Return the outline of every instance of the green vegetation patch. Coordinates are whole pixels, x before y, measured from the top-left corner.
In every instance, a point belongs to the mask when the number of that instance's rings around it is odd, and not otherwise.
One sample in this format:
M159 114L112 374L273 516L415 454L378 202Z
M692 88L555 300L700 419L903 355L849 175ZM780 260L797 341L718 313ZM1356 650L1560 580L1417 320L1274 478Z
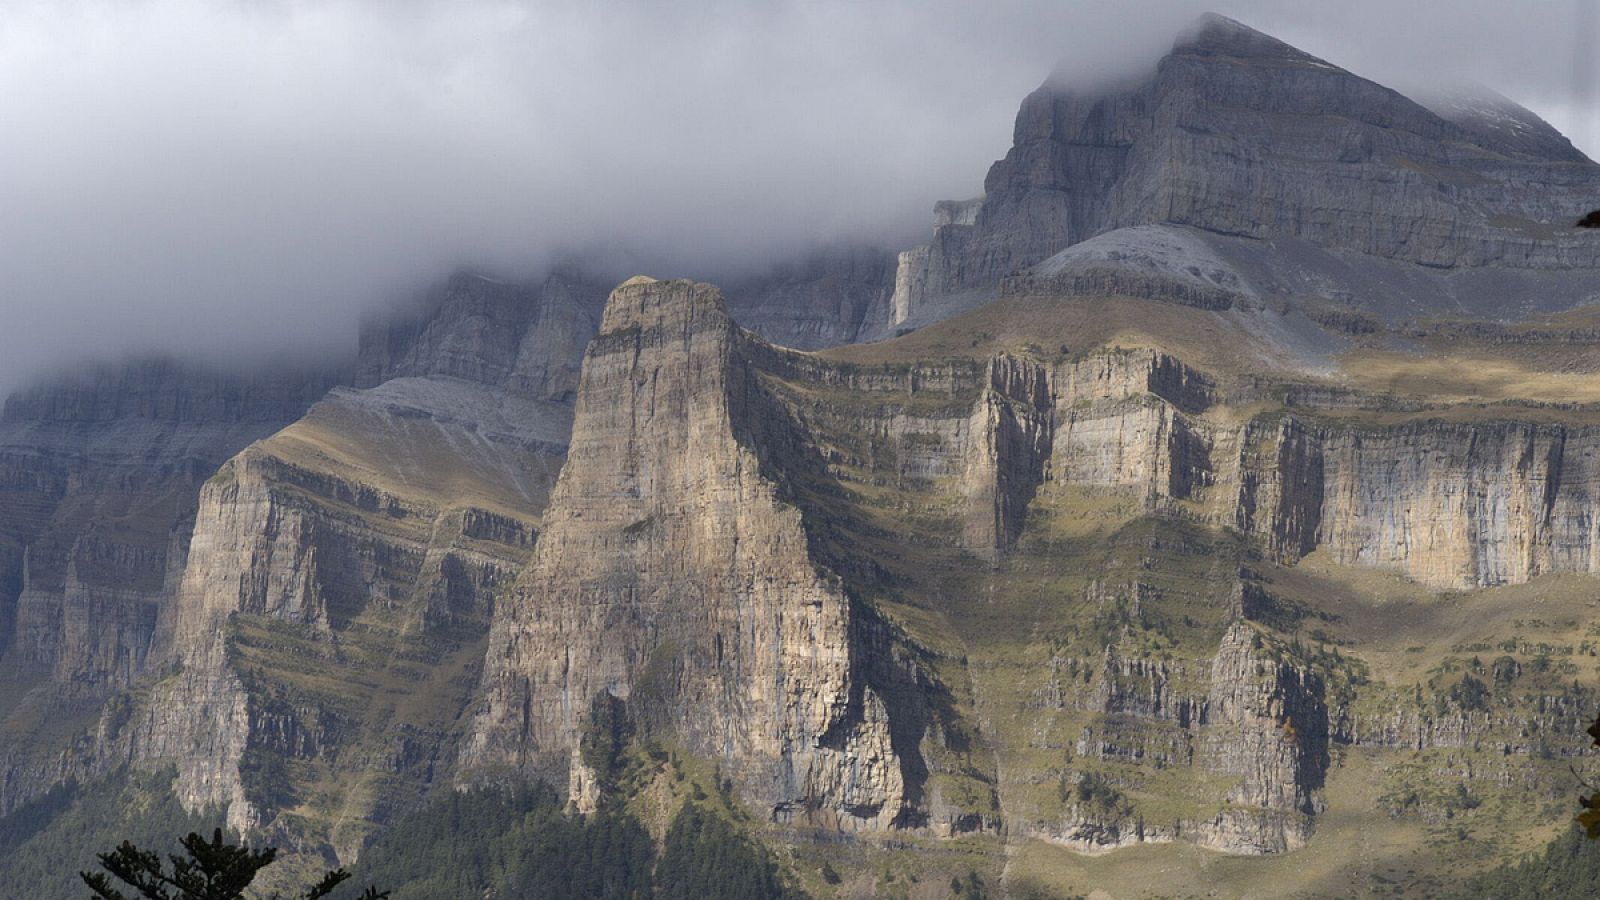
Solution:
M99 781L81 787L68 783L0 819L0 897L34 900L80 900L87 893L77 873L97 869L96 855L110 850L126 840L141 847L167 852L176 852L178 838L193 831L208 833L224 824L220 813L190 813L184 810L172 788L176 770L169 768L159 771L122 770Z

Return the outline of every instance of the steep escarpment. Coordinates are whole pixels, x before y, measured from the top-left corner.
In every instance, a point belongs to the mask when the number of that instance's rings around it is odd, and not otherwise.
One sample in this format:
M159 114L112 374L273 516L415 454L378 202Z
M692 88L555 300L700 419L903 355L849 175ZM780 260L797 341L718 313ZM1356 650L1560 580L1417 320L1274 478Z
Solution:
M570 271L526 287L460 274L406 314L364 330L357 388L152 375L24 396L0 419L0 808L126 766L175 769L178 798L267 841L347 862L401 814L459 786L547 781L579 811L626 808L659 841L686 797L725 813L747 837L787 842L783 864L818 894L941 890L952 873L1019 895L1347 895L1437 888L1475 867L1525 852L1567 811L1600 688L1593 608L1600 541L1599 319L1576 304L1594 293L1595 245L1555 228L1567 196L1594 187L1594 167L1550 129L1497 102L1433 111L1241 26L1210 18L1138 84L1092 98L1051 83L1026 101L1013 147L977 201L940 204L934 242L890 262L872 251L829 252L729 287L635 278L609 295ZM998 301L891 340L816 353L798 350L918 327L999 292Z
M10 664L94 694L127 685L143 668L169 578L182 566L184 544L199 485L226 457L299 416L331 384L332 374L252 378L189 370L172 363L152 361L60 379L10 397L0 418L0 467L5 513L0 522L0 651Z
M1542 424L1538 407L1469 408L1409 406L1395 397L1213 376L1160 351L1103 349L1053 356L1034 348L973 360L867 365L788 356L768 365L765 380L824 459L835 495L812 494L807 507L827 510L842 570L871 572L875 590L929 647L956 640L967 663L943 682L959 684L1000 760L999 813L1009 832L1096 853L1134 843L1187 841L1241 855L1283 853L1313 841L1342 746L1385 753L1409 740L1440 753L1477 753L1474 728L1520 755L1534 745L1506 735L1560 733L1572 700L1556 689L1529 709L1509 699L1495 717L1420 704L1401 686L1371 686L1364 661L1341 656L1333 639L1343 615L1303 600L1271 597L1251 571L1257 553L1289 565L1309 554L1342 567L1400 571L1423 584L1456 590L1518 583L1560 572L1588 573L1586 508L1593 494L1589 427ZM1549 790L1550 767L1518 761L1497 776ZM928 625L930 606L946 625Z
M1077 490L1108 491L1143 509L1180 513L1257 536L1275 557L1288 563L1321 549L1340 565L1394 569L1431 586L1469 588L1524 582L1544 574L1595 574L1596 526L1590 511L1600 491L1600 436L1592 425L1552 423L1535 408L1474 409L1466 420L1446 407L1422 406L1395 416L1396 398L1351 392L1264 388L1253 381L1222 386L1219 380L1159 351L1110 351L1067 358L1002 353L989 360L984 376L965 375L948 408L920 423L910 415L915 403L892 410L897 419L881 423L873 410L867 433L881 433L877 455L893 455L898 487L915 487L906 477L962 477L958 486L969 514L966 547L1003 549L1016 541L1032 498ZM905 386L929 402L941 393L935 382L905 378ZM1273 396L1295 400L1287 410L1265 402ZM970 410L972 423L955 421Z
M170 672L100 737L103 753L178 765L175 789L189 808L225 808L232 824L331 842L340 854L355 854L372 828L442 775L456 719L477 668L495 598L515 577L533 542L539 512L559 464L570 414L564 406L517 397L467 381L437 378L392 380L373 390L337 390L300 421L229 460L204 488L171 626Z
M1323 784L1330 765L1329 720L1322 672L1281 645L1272 631L1238 616L1202 645L1211 658L1174 659L1172 653L1153 654L1113 632L1100 660L1057 654L1049 659L1050 678L1025 701L1041 722L1040 734L1054 736L1034 745L1056 760L1060 794L1040 796L1025 785L1034 772L1019 771L1009 793L1018 830L1091 854L1134 844L1185 841L1228 853L1251 855L1280 853L1303 847L1312 835L1315 816L1324 810ZM1129 612L1133 630L1164 630L1158 610L1171 602L1156 581L1134 582L1126 594L1143 594L1151 608ZM1152 767L1186 773L1169 781L1170 796L1154 794L1148 777L1133 776ZM1103 602L1116 603L1121 590L1096 581L1089 590ZM1063 748L1057 741L1074 733L1075 737Z
M819 250L793 261L781 263L760 275L733 280L724 285L727 307L738 323L777 345L802 349L814 349L851 343L880 330L889 319L889 300L895 277L895 254L874 247L844 246Z
M10 397L0 418L0 694L0 811L43 792L70 767L63 754L82 730L91 727L107 698L137 682L161 656L161 634L168 627L201 483L229 456L301 415L338 377L333 372L245 376L213 372L162 361L145 361L56 379Z
M595 699L609 697L649 746L710 772L775 835L869 847L963 836L998 860L1045 852L1103 855L1127 846L1184 842L1237 856L1272 856L1347 839L1351 820L1371 815L1399 830L1522 814L1550 798L1593 686L1582 681L1570 602L1537 625L1496 612L1494 590L1546 592L1552 577L1590 573L1594 435L1585 409L1524 404L1453 404L1364 392L1348 384L1204 370L1157 346L1056 346L982 337L949 357L803 353L776 347L737 327L710 285L634 280L615 291L585 358L574 407L454 376L397 377L367 390L336 389L299 421L237 454L205 484L171 616L158 621L144 680L98 715L72 750L29 778L91 777L123 763L177 766L176 791L189 808L225 808L233 825L349 859L393 817L441 786L525 776L568 787L581 807L599 779L581 752ZM1473 780L1468 794L1448 794L1411 753ZM1439 646L1419 634L1451 616L1449 603L1472 605Z
M1431 585L1468 588L1525 582L1544 573L1600 573L1600 542L1592 509L1600 496L1600 432L1593 427L1490 421L1470 424L1422 421L1387 427L1337 425L1289 417L1251 429L1244 438L1245 452L1276 459L1260 469L1249 469L1241 489L1238 521L1242 528L1265 535L1270 546L1290 560L1322 547L1341 565L1390 567Z
M572 765L591 698L610 692L697 754L718 759L748 797L777 820L835 821L842 827L883 828L915 811L914 767L894 738L893 714L868 675L871 618L837 575L814 560L802 513L786 496L782 410L768 407L718 292L710 286L639 278L616 289L585 361L571 448L527 576L496 617L484 680L485 699L462 759L465 766L563 774Z

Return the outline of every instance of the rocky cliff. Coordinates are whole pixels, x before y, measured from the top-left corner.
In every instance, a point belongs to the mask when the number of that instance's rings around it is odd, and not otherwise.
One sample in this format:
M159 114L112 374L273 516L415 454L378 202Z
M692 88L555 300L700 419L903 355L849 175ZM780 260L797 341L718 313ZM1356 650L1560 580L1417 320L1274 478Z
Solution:
M1488 570L1454 567L1434 544L1374 555L1398 508L1461 528L1452 539L1466 557L1543 533L1527 503L1475 502L1430 513L1421 497L1486 496L1469 485L1503 469L1507 434L1533 441L1540 428L1419 422L1306 433L1279 410L1238 418L1235 393L1256 391L1198 371L1164 352L1104 350L1065 359L1001 352L984 361L859 368L774 349L733 327L712 287L636 279L615 292L584 368L571 453L525 580L495 619L481 707L461 764L480 774L508 768L568 781L593 697L609 692L645 723L720 764L773 820L875 829L924 823L953 745L933 737L923 707L935 693L952 703L939 727L960 730L983 702L982 690L957 703L952 666L935 633L902 632L908 658L927 653L918 675L884 673L874 656L905 657L868 638L904 604L930 604L929 572L960 570L980 558L1001 569L1040 552L1056 518L1091 501L1115 518L1165 515L1239 530L1288 563L1324 545L1340 564L1398 567L1425 581L1464 588L1486 583ZM1159 758L1210 785L1174 814L1125 798L1100 766L1065 770L1061 813L999 790L1000 815L978 803L940 810L944 822L1008 820L1010 829L1093 850L1152 840L1187 840L1236 853L1276 853L1305 845L1320 810L1335 720L1327 684L1348 674L1291 646L1238 581L1186 645L1208 648L1187 662L1158 663L1132 634L1192 603L1196 585L1217 584L1217 574L1200 572L1173 588L1137 576L1126 591L1090 587L1104 664L1084 664L1084 686L1056 682L1050 693L1079 757L1125 766ZM1559 466L1573 481L1548 487L1549 444L1518 456L1540 467L1517 496L1585 498L1592 477L1576 465ZM1397 474L1377 488L1395 507L1351 500L1350 484L1375 484L1363 466ZM1421 434L1432 449L1427 475L1406 479L1413 441ZM1172 554L1161 538L1144 550L1143 569ZM1022 749L991 733L1003 756ZM1560 549L1567 571L1589 571ZM1525 582L1534 569L1492 577Z
M0 418L1 809L123 765L176 767L179 799L284 846L349 861L379 829L442 788L536 777L569 789L579 809L613 789L635 810L657 803L649 778L708 778L752 834L794 845L785 862L826 893L825 857L857 894L979 871L1003 893L1181 892L1337 894L1404 884L1423 892L1542 838L1573 792L1568 769L1596 700L1593 576L1600 573L1600 413L1593 313L1567 309L1594 292L1595 244L1555 228L1571 195L1595 187L1595 167L1545 126L1498 101L1416 103L1239 25L1208 17L1139 83L1092 98L1051 82L1025 102L1014 146L977 201L940 204L934 243L901 256L834 252L729 287L636 277L609 294L568 271L529 287L458 274L407 313L364 329L355 388L330 388L336 376L250 381L146 367L18 397ZM631 785L607 784L583 752L598 701L634 734ZM953 316L911 335L824 352L795 351L911 328ZM1399 323L1444 309L1469 319Z
M706 285L635 278L615 291L585 359L569 459L551 499L543 533L523 585L496 615L484 681L485 698L462 764L561 773L573 764L591 699L608 691L696 753L718 759L746 794L777 821L820 820L857 828L882 828L905 817L913 800L884 699L868 678L870 617L839 577L814 559L802 513L789 497L784 455L794 444L781 410L766 402L743 345L748 340L729 318L718 291Z
M606 290L578 272L558 269L538 285L513 284L462 270L434 288L413 308L389 311L366 322L361 332L356 384L368 388L399 377L450 376L544 400L571 401L583 348L594 333Z
M1423 421L1383 428L1338 426L1289 418L1254 429L1244 437L1246 452L1277 458L1261 470L1248 473L1240 493L1239 525L1267 536L1268 543L1290 560L1320 547L1342 565L1393 567L1429 585L1466 588L1525 582L1538 575L1557 572L1600 573L1594 506L1600 496L1600 429L1497 421L1468 424Z
M197 485L225 459L245 445L293 420L329 386L330 375L249 378L187 370L173 363L151 361L48 383L9 398L0 417L0 471L4 471L5 514L0 526L0 648L11 664L93 692L126 685L143 669L167 581L181 565Z
M200 484L229 456L301 415L338 377L333 373L238 375L203 370L166 361L143 361L52 380L8 398L0 420L0 680L6 700L0 707L0 811L46 789L63 771L62 753L74 732L90 726L106 698L134 684L160 655L160 635L170 626L171 600L184 565Z
M229 460L202 490L188 561L176 596L166 677L152 684L145 699L101 734L102 754L178 765L178 796L191 808L225 808L234 826L331 841L339 854L353 857L374 825L447 772L455 718L481 659L484 634L497 594L513 581L536 536L537 518L561 458L571 413L562 405L512 396L473 382L435 377L395 379L365 391L338 389L300 421Z
M1179 512L1257 535L1278 558L1290 562L1322 548L1339 565L1392 568L1431 586L1468 588L1525 582L1544 573L1595 574L1596 528L1589 511L1600 493L1600 434L1590 425L1551 424L1511 406L1464 421L1442 409L1423 409L1398 417L1360 416L1361 405L1392 403L1392 399L1348 394L1317 400L1308 394L1290 410L1275 409L1238 421L1237 409L1260 403L1257 385L1218 386L1218 379L1159 351L1101 351L1065 361L1000 353L987 363L986 374L957 388L958 395L977 396L971 423L909 424L886 436L896 454L919 461L922 474L965 472L962 486L971 514L966 545L1002 549L1014 543L1033 495L1077 488L1117 491L1147 509Z
M726 304L736 321L777 345L802 349L813 349L848 344L881 330L890 318L889 300L894 284L895 255L872 247L846 246L819 250L793 261L779 264L759 275L732 279L725 285Z

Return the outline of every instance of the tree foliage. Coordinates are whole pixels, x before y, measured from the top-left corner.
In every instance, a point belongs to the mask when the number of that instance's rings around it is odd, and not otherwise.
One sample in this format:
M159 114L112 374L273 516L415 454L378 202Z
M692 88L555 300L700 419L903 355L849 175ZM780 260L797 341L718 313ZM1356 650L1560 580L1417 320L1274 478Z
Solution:
M625 702L603 688L592 698L588 721L580 739L580 759L595 774L603 793L609 793L614 786L633 732Z
M697 804L686 802L669 828L656 874L656 897L663 900L787 900L798 895L784 884L774 863L764 849L748 840L724 819Z
M559 898L622 900L650 897L655 850L648 834L634 817L610 810L590 817L564 815L560 796L547 787L541 785L511 789L487 787L443 794L424 808L397 821L365 851L356 870L366 878L380 873L384 883L393 886L393 900L428 900L432 898L496 896L548 900Z
M142 850L127 840L113 851L97 856L104 873L81 872L80 877L99 900L240 900L259 872L276 859L276 848L253 849L226 841L219 827L209 841L194 831L179 841L187 855L169 854L170 872L158 853ZM319 882L298 895L303 900L321 900L352 876L342 868L329 871ZM360 900L383 900L388 894L369 887ZM123 893L112 879L135 890L133 895Z
M1586 837L1583 828L1573 827L1550 843L1542 854L1533 855L1517 863L1498 867L1471 880L1458 895L1464 898L1506 900L1531 900L1560 897L1600 897L1600 846Z
M1584 828L1587 837L1592 840L1600 837L1600 790L1580 798L1580 802L1585 810L1577 816L1576 822ZM1595 746L1600 747L1600 716L1587 730L1594 742Z
M127 839L140 847L178 851L175 837L192 831L206 833L223 824L220 813L186 811L171 788L174 771L170 769L153 771L117 771L91 784L62 786L0 818L0 897L34 900L83 900L86 893L77 872L95 866L97 854Z
M670 825L660 854L642 825L618 804L590 817L564 814L559 795L545 786L512 789L482 788L446 794L390 828L366 850L356 870L363 878L378 874L393 890L393 900L427 900L444 897L515 897L530 900L646 900L650 898L789 900L800 895L784 884L770 855L721 816L702 804L686 801Z

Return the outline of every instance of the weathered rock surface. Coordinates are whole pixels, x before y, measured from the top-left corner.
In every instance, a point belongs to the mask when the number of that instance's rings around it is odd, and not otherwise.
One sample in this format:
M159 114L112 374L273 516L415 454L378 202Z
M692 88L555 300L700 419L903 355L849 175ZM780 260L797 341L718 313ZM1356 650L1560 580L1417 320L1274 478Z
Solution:
M1600 574L1600 536L1593 511L1600 500L1600 429L1493 421L1471 424L1421 422L1386 428L1333 426L1290 418L1256 427L1245 436L1246 453L1259 443L1266 458L1276 455L1276 463L1245 474L1240 496L1239 525L1261 534L1286 559L1324 547L1339 564L1395 568L1420 581L1442 587L1470 588L1522 582L1547 573Z
M781 412L764 401L741 334L712 286L635 278L616 290L585 360L571 448L527 576L513 599L496 616L483 683L486 697L462 760L470 768L507 767L546 773L569 766L592 697L609 690L700 754L721 760L743 790L779 820L835 821L842 827L885 827L907 811L908 788L883 699L866 680L864 614L838 577L814 560L801 511L786 500L782 455L791 444Z
M570 414L569 408L461 380L439 377L395 379L365 392L339 388L300 421L229 460L204 488L173 617L170 655L177 673L153 685L149 700L106 740L133 759L177 763L179 797L193 808L224 807L236 828L285 827L293 784L270 784L283 759L324 770L352 798L331 838L341 854L354 855L372 824L434 781L471 676L497 594L513 581L534 540L536 518L559 466ZM361 788L375 774L372 753L389 755L386 788Z
M333 372L245 376L206 371L165 361L142 361L53 380L11 396L0 414L0 697L0 814L36 796L63 777L91 775L96 719L116 712L118 692L147 676L163 656L163 635L170 634L173 596L182 573L201 483L229 456L301 415L338 377Z
M1001 355L989 363L987 387L966 429L943 428L952 439L914 449L918 455L961 453L972 456L964 483L976 518L968 530L969 546L1003 549L1014 540L1032 495L1068 486L1121 490L1156 509L1192 501L1199 515L1261 537L1278 557L1289 562L1322 547L1340 564L1391 568L1432 586L1466 588L1525 582L1544 573L1599 573L1600 536L1592 510L1600 495L1600 432L1590 426L1543 425L1491 419L1471 424L1418 418L1390 425L1319 420L1311 413L1270 413L1239 426L1206 414L1221 401L1213 379L1158 351L1096 353L1083 360L1051 364ZM917 433L907 428L897 439L906 454ZM951 471L954 463L928 463L925 472Z
M1292 660L1267 653L1260 634L1240 620L1225 632L1212 666L1210 692L1198 718L1210 731L1200 751L1203 766L1238 779L1227 799L1232 806L1204 828L1198 841L1234 852L1281 852L1303 846L1310 830L1308 816L1322 811L1320 792L1329 763L1329 725L1323 685L1318 675Z
M1204 371L1147 335L1130 350L1051 337L1050 350L974 328L904 355L809 354L771 346L735 322L795 348L823 346L918 326L999 291L1011 302L1135 296L1226 324L1288 310L1332 335L1417 338L1383 323L1440 309L1505 319L1593 296L1597 244L1554 230L1567 196L1597 187L1596 168L1544 124L1498 101L1421 106L1226 20L1208 19L1141 84L1098 98L1047 85L1025 103L1012 153L992 171L984 200L940 205L934 243L891 259L869 251L830 253L730 288L635 278L610 295L570 272L529 288L458 275L411 313L364 330L358 383L303 411L334 377L296 383L181 377L161 368L12 400L0 424L0 663L20 690L0 696L5 735L0 811L67 777L88 779L122 764L176 763L186 804L226 807L232 824L351 859L375 829L437 787L519 773L570 786L577 808L594 809L601 789L578 749L594 697L617 696L641 733L713 764L782 834L972 836L972 847L1033 837L1088 853L1179 840L1238 855L1282 854L1315 841L1347 754L1386 781L1373 813L1442 824L1480 799L1432 790L1445 778L1526 794L1568 757L1597 696L1580 667L1593 641L1534 642L1523 631L1582 628L1588 585L1555 626L1514 617L1382 649L1363 663L1374 627L1345 622L1365 596L1345 566L1389 570L1376 615L1403 608L1443 622L1458 602L1542 593L1563 575L1600 575L1600 437L1591 406L1445 405L1258 372ZM1530 355L1555 331L1509 332L1478 320L1437 326ZM1580 349L1598 336L1580 321L1558 336Z
M889 317L889 299L895 284L895 255L875 248L848 246L816 251L798 260L776 266L758 276L732 280L725 285L726 305L738 324L756 332L769 341L782 346L808 350L851 343L881 329Z

